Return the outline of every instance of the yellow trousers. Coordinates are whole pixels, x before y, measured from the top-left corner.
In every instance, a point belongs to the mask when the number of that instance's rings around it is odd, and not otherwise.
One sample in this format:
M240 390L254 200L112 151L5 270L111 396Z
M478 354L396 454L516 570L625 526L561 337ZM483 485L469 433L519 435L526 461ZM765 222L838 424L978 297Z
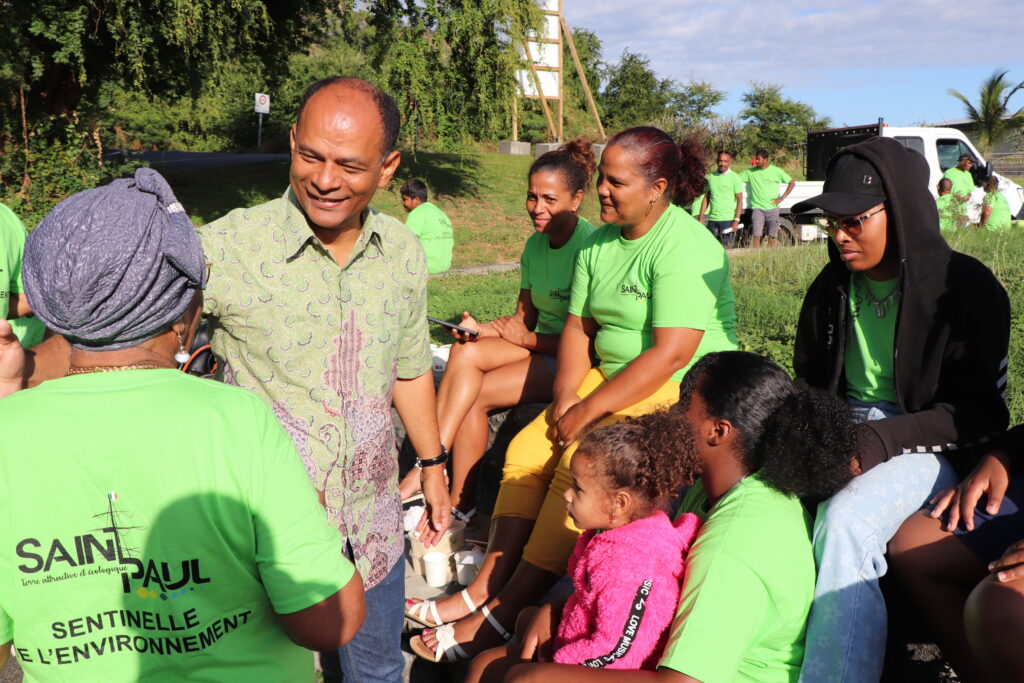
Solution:
M567 514L564 493L571 485L570 462L578 441L562 450L553 439L553 429L549 422L549 407L515 436L507 451L502 480L493 515L537 520L521 558L534 565L558 575L562 575L580 532ZM679 382L668 381L648 398L615 413L596 423L590 430L622 421L627 417L645 414L678 402ZM583 399L606 382L599 370L591 369L585 377L577 394Z

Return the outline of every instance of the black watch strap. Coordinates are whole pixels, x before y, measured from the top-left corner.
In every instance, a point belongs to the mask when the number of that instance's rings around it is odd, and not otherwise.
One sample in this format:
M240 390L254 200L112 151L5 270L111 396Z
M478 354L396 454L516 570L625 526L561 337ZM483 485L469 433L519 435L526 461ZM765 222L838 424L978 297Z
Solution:
M426 459L417 459L416 463L416 467L420 468L420 469L437 465L442 465L448 462L449 456L447 449L442 444L440 454L434 458Z

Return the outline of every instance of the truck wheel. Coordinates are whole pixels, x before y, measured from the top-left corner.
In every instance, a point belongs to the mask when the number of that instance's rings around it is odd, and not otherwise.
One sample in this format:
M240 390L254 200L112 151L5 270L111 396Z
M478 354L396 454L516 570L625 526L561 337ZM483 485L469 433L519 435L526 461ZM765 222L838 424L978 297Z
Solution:
M779 223L778 242L780 246L792 246L801 244L798 232L794 225L790 216L779 216Z

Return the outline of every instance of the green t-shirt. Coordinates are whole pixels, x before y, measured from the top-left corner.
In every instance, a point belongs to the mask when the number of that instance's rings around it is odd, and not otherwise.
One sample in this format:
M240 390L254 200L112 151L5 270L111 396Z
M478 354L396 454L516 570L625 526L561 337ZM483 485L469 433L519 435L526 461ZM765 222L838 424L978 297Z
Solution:
M619 226L608 224L596 230L580 251L576 262L569 313L592 318L599 324L595 345L602 374L610 379L644 351L653 346L653 329L657 327L699 329L705 333L689 365L673 374L672 380L679 381L689 367L708 352L737 349L735 304L726 252L712 233L677 206L671 205L644 236L634 240L623 239Z
M521 268L520 289L529 290L532 303L539 313L535 332L539 334L561 334L568 311L572 279L576 257L580 249L596 228L584 218L578 217L577 224L569 241L560 248L551 248L548 237L541 233L534 233L527 241L520 259Z
M975 185L973 177L969 171L964 171L957 167L953 167L944 172L943 177L949 179L952 184L951 193L956 196L970 195L975 190Z
M983 202L983 206L991 207L991 212L989 217L984 226L988 231L999 231L1009 229L1011 226L1012 218L1009 205L1005 197L1000 190L986 193Z
M451 266L454 238L452 224L448 216L431 202L424 202L409 212L406 218L406 225L419 239L426 257L429 273L437 273L446 272Z
M772 201L780 196L779 183L788 184L793 179L777 166L770 165L763 169L756 167L747 168L739 174L741 181L749 185L749 191L751 207L755 209L774 209L778 207Z
M275 614L300 611L334 594L352 578L355 569L343 556L338 530L329 526L292 440L257 396L247 391L171 370L143 369L63 377L4 398L0 422L4 434L30 434L34 457L26 458L22 440L0 438L0 643L13 640L26 681L310 681L313 657L286 637Z
M965 218L964 207L964 202L959 200L951 193L939 196L936 201L940 224L940 230L945 231L954 231L964 225Z
M26 234L25 230L21 221L9 208L0 203L0 317L7 318L9 313L10 293L23 293L21 279L21 266Z
M698 218L700 214L700 209L704 199L705 195L701 194L694 199L691 204L689 208L689 212L692 217Z
M736 216L736 195L744 191L744 186L738 174L730 169L723 174L716 172L708 173L706 177L708 184L708 191L710 198L707 216L710 221L732 221Z
M894 359L894 338L899 298L899 279L876 281L864 276L851 275L849 304L850 328L845 347L845 372L848 396L858 400L871 403L881 401L897 403L894 381L893 363ZM881 307L883 315L878 316L878 309L865 289L866 286L876 301L886 302Z
M795 683L803 661L806 624L814 594L815 566L811 542L809 515L797 498L775 491L754 475L741 480L709 510L707 497L700 482L691 487L678 512L694 512L705 520L689 553L678 610L660 665L707 683L742 681L762 683Z

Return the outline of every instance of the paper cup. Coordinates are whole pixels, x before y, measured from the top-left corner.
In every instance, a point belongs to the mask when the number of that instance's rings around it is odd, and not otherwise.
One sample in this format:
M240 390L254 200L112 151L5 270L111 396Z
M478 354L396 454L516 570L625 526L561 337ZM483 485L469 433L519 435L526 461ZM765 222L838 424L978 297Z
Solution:
M478 572L483 559L483 554L476 550L466 550L454 553L457 578L459 584L468 586L475 578Z
M446 553L438 552L430 552L423 555L422 559L424 567L424 575L426 582L429 586L438 588L446 586L449 582L449 557Z

